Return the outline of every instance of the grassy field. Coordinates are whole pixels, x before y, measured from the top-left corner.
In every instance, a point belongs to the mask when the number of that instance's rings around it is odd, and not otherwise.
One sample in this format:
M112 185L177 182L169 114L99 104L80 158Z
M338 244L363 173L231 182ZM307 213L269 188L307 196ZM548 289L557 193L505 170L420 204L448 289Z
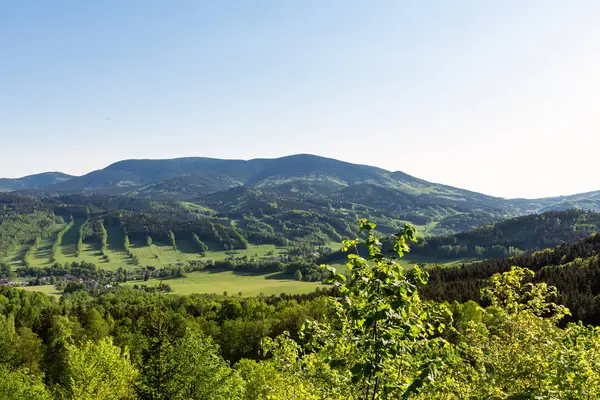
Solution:
M298 294L311 293L319 287L325 288L329 286L314 282L307 282L284 279L279 273L262 274L240 273L229 271L200 271L187 274L186 278L163 279L162 282L171 286L174 294L187 295L197 293L209 293L222 294L226 292L230 295L236 295L241 292L244 297L256 296L262 293L267 296L282 294ZM35 291L58 297L62 294L57 291L53 285L43 285L41 286L27 286L22 288L28 291ZM156 286L162 281L159 279L151 279L147 281L131 281L122 285L130 287L136 285Z
M60 297L62 293L56 290L55 286L53 285L41 285L39 286L28 286L20 287L23 289L27 291L44 293L48 295L56 297Z
M183 262L195 260L224 260L232 255L236 257L263 257L269 254L277 256L286 250L274 245L250 245L248 249L238 250L232 252L220 251L208 251L205 257L201 257L192 241L177 239L177 250L165 243L155 242L149 247L145 243L132 241L130 247L131 251L139 260L141 265L150 265L158 268ZM58 263L84 261L96 264L100 269L115 270L120 267L127 268L135 268L134 264L124 249L124 232L117 226L107 226L108 236L108 260L104 259L100 251L101 245L97 238L84 240L81 252L77 258L76 250L78 229L84 220L76 220L74 226L65 233L57 258ZM40 245L30 259L32 266L44 268L52 265L52 248L58 232L65 225L61 225L50 237L42 239ZM24 254L31 245L27 244L14 249L4 261L8 262L13 268L22 267Z
M265 295L278 294L284 293L293 294L309 293L314 291L318 287L327 287L319 283L295 281L288 279L283 279L279 273L263 274L241 273L229 271L200 271L187 274L187 278L177 278L162 280L163 283L170 285L176 294L209 293L223 294L225 291L232 295L241 292L243 296L255 296L261 293ZM155 286L159 284L161 280L157 279L151 279L145 282L138 281L132 282L128 282L124 285L128 286L139 285Z

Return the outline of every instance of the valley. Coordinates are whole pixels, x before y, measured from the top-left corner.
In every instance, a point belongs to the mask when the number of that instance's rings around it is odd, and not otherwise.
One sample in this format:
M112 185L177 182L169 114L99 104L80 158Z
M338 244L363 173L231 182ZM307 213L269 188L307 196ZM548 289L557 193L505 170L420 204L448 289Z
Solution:
M291 376L305 373L307 366L297 367L300 357L280 361L281 353L265 359L263 346L275 337L290 352L312 346L304 333L307 329L334 349L353 333L372 341L372 326L365 332L362 312L380 320L379 329L401 314L413 333L440 355L436 340L443 340L447 349L473 349L474 354L493 354L502 361L517 343L539 361L540 345L549 360L542 371L534 370L535 381L552 365L566 363L554 349L573 353L567 334L596 344L592 330L574 331L571 322L600 325L600 206L598 192L538 200L502 199L428 182L401 173L300 154L282 159L239 161L207 159L126 160L82 177L48 174L0 182L4 191L0 196L0 332L26 349L28 337L38 338L33 329L44 333L43 354L63 360L52 336L66 331L93 346L110 337L113 352L131 348L135 366L156 358L160 350L148 352L147 342L166 336L178 352L195 331L196 342L186 354L204 354L198 343L216 343L210 355L232 377L244 368L261 368L279 363L298 368ZM301 375L324 394L332 385L319 386L318 377ZM530 346L526 337L543 338L543 343ZM474 362L455 354L464 369ZM358 237L356 245L343 250L344 242ZM339 333L330 321L341 326L343 341L334 340ZM521 353L507 359L510 366L523 358ZM577 359L592 359L586 346ZM277 368L267 372L269 379L281 372ZM468 390L482 394L480 383ZM54 360L44 369L54 374ZM337 394L349 385L335 384ZM13 328L10 317L19 322L19 330ZM143 372L150 377L158 367ZM511 329L502 327L509 320Z

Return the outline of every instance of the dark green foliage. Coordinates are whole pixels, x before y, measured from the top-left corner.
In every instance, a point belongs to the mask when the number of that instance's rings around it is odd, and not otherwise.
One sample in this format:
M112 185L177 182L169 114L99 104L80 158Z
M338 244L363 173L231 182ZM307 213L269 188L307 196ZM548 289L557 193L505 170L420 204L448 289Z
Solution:
M431 277L429 284L422 290L422 294L427 298L439 301L458 301L479 300L480 291L486 284L486 280L494 274L509 271L511 266L516 265L527 268L536 272L535 282L545 282L558 288L560 294L558 300L569 308L573 315L566 320L582 320L587 323L600 324L600 302L597 297L600 293L600 236L596 234L573 243L561 245L553 249L544 250L511 258L481 261L454 267L437 267L429 270Z
M46 212L35 212L22 214L15 211L4 211L0 210L0 259L6 257L9 251L21 244L30 243L38 236L43 236L50 233L55 226L56 222L54 216Z
M63 293L71 293L82 290L86 290L86 285L82 283L73 282L69 282L63 289Z
M502 258L516 256L525 251L535 250L554 247L560 244L578 240L600 231L600 213L589 212L578 210L567 210L550 212L511 219L490 224L468 231L449 236L425 238L412 248L412 253L444 258L461 257Z
M86 220L83 224L80 225L77 237L76 252L76 257L79 257L83 248L83 241L85 237L86 233L86 225L88 225L90 220Z
M297 270L296 271L293 276L295 280L300 281L303 279L303 276L300 270L299 269Z

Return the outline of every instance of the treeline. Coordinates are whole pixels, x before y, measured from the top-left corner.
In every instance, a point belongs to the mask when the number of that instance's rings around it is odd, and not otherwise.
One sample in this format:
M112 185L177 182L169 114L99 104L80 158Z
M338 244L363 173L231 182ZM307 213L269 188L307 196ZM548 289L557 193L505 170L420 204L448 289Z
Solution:
M52 247L52 262L56 262L60 253L60 248L62 244L63 236L73 227L75 222L72 216L71 215L69 222L58 232Z
M36 237L24 255L23 260L23 264L26 268L31 266L31 258L39 246L41 242L40 236L36 236Z
M239 191L233 191L205 198L208 205L200 205L208 212L196 213L197 209L178 202L156 202L143 199L132 199L104 196L71 195L45 199L40 205L52 210L56 215L67 216L86 221L81 225L76 244L80 253L86 239L94 237L101 240L103 234L101 223L110 231L109 225L123 226L127 230L130 240L145 242L147 235L156 241L171 243L169 231L173 232L175 236L184 240L195 240L194 235L212 250L231 250L248 248L249 243L285 246L300 241L316 245L325 245L355 235L354 223L359 212L358 208L340 212L329 201L313 199L308 203L287 197L280 193L273 193L264 198L265 192L253 189L244 188ZM373 218L389 231L399 228L398 221L382 214ZM26 242L33 240L28 236Z
M108 233L104 225L103 219L99 219L97 223L98 225L98 229L100 233L101 247L101 253L103 257L107 260L109 259L108 248Z
M193 240L199 252L202 254L206 253L209 250L207 245L202 241L200 239L196 233L193 233Z
M449 236L439 236L422 239L411 250L413 254L432 256L443 258L471 257L486 258L502 258L519 256L522 252L554 247L561 244L578 240L600 231L600 213L577 210L548 212L520 217L489 224L464 232Z
M429 284L421 291L424 297L437 301L458 301L479 300L481 289L487 284L487 280L494 274L508 271L514 265L527 268L536 272L535 282L546 282L557 287L560 293L559 301L570 309L573 314L568 320L579 320L600 326L600 300L596 300L600 292L600 236L596 234L573 243L561 245L553 249L544 250L511 258L488 260L476 262L454 267L446 266L435 267L429 270L430 276Z
M131 240L145 241L147 236L151 236L154 240L161 239L173 245L173 236L192 239L195 233L203 242L209 243L216 249L244 249L248 247L248 242L238 230L226 221L223 223L207 220L196 220L192 221L160 218L148 214L132 213L124 213L119 217L111 217L112 223L122 223L129 235Z

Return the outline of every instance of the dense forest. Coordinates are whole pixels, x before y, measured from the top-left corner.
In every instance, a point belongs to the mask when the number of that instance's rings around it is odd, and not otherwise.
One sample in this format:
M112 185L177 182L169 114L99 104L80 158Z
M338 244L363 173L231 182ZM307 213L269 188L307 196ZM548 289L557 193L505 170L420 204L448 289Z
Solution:
M560 324L570 310L554 303L555 291L551 286L530 281L535 272L517 266L490 277L482 287L482 306L472 303L422 301L419 294L430 286L426 272L416 267L408 271L381 253L380 243L373 231L375 225L363 220L361 230L366 236L360 244L368 249L369 257L351 256L347 262L352 276L335 275L333 292L308 295L248 298L208 295L175 296L135 289L114 288L91 290L84 287L74 288L57 300L40 293L28 293L16 288L0 287L0 399L290 399L571 398L596 398L600 393L600 371L594 359L600 345L600 332L581 324ZM406 252L416 233L409 226L393 238L393 248L400 257ZM577 257L576 250L564 247L547 253L548 264L557 259ZM595 239L580 245L580 252L595 251ZM347 249L360 243L355 240L343 243Z
M417 237L415 228L381 214L373 220L387 222L381 227L363 218L357 228L351 221L365 208L291 201L281 194L266 199L260 189L239 188L208 196L204 203L95 195L74 195L37 198L0 194L0 252L13 255L20 262L0 262L0 282L5 284L52 285L63 294L59 298L0 285L0 399L308 399L597 398L600 394L600 371L594 357L600 347L600 306L596 299L600 292L600 236L592 234L598 230L599 214L579 210L556 211L497 222L451 236ZM245 297L240 293L173 295L172 281L197 272L224 270L242 273L279 274L293 280L329 282L308 294ZM471 264L404 267L396 260L411 250L413 254L437 257L475 256L496 257ZM175 253L192 252L199 257L156 267L142 263L134 251L149 251L158 245ZM104 261L116 254L115 245L127 258L116 268L106 269L81 257L91 248ZM269 244L286 251L252 256L235 252ZM50 264L34 265L31 260L45 250ZM319 266L346 258L346 270ZM226 253L223 259L204 258L209 251ZM343 241L339 252L328 245L334 241ZM159 285L145 284L158 279Z
M488 224L468 231L448 236L439 236L424 238L412 249L412 254L421 254L443 258L468 257L491 258L501 258L513 256L529 251L555 247L560 244L572 242L589 236L594 233L600 231L600 213L577 210L566 210L564 211L555 211L519 217Z
M479 300L481 290L493 274L507 272L514 264L529 269L537 273L531 282L543 282L558 288L559 294L557 300L568 307L573 314L565 320L582 321L596 325L600 324L600 304L597 299L600 294L600 235L595 234L589 237L572 243L560 245L553 249L548 249L505 259L495 259L476 262L453 267L436 267L429 270L431 277L429 284L423 289L423 297L438 301L460 301Z

